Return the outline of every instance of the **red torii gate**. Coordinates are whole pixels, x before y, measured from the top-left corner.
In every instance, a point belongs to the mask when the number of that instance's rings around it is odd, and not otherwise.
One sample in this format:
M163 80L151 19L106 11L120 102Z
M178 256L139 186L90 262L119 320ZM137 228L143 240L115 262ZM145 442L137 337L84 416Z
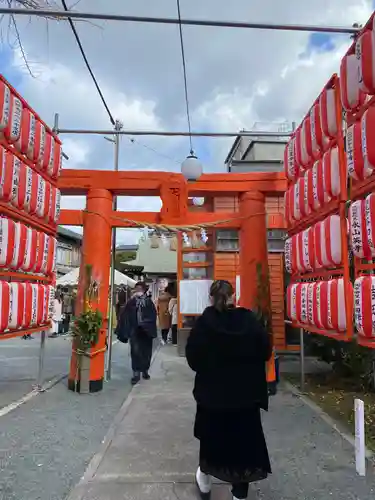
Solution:
M107 317L111 247L111 233L113 227L129 228L147 224L163 224L173 226L192 226L197 224L218 223L215 227L240 229L240 251L241 305L252 308L257 292L256 264L260 262L267 266L267 227L284 227L285 223L282 216L266 219L265 195L279 195L285 192L287 185L284 173L212 174L203 174L197 182L187 182L181 174L162 172L149 172L70 170L63 170L58 184L62 195L86 195L87 202L85 210L62 210L59 223L63 225L78 225L84 227L82 265L91 264L94 278L100 282L98 302L97 306L105 319ZM188 211L188 197L197 196L227 196L239 196L239 213L196 213ZM162 203L161 212L129 212L113 211L113 195L118 196L160 196ZM105 348L107 325L105 320L95 351L98 354L90 358L90 392L100 391L103 386L105 361ZM73 348L69 380L69 387L74 390L76 385L77 363L76 353Z

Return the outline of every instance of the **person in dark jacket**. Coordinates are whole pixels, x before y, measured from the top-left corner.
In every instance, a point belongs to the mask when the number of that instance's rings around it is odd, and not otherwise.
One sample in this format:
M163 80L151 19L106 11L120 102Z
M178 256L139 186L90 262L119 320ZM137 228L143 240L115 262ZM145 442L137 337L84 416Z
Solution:
M232 484L233 499L245 499L248 495L249 483L266 478L271 471L269 458L261 421L261 409L268 410L268 392L266 376L266 361L271 358L272 348L271 338L249 309L232 307L233 287L228 281L220 280L213 283L210 290L212 303L197 320L187 341L186 352L187 361L192 370L196 372L193 394L197 404L194 435L200 442L199 466L196 475L196 481L202 498L208 497L211 492L211 476Z
M122 286L119 290L117 296L117 301L115 309L116 313L116 320L119 321L119 319L121 312L122 308L126 306L127 297L126 288Z
M152 354L153 339L157 337L157 328L156 324L157 318L157 314L156 309L151 297L147 294L148 288L144 282L138 282L135 287L135 291L134 295L121 310L116 332L120 341L126 343L130 340L130 348L133 376L131 381L133 385L137 384L140 380L141 374L146 381L150 379L149 371Z

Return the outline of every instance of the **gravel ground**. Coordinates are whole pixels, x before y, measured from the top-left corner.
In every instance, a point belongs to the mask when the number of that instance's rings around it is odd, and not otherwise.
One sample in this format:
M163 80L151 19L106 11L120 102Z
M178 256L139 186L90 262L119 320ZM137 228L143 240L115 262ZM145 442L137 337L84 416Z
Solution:
M85 396L75 394L67 390L65 381L58 384L46 393L41 394L12 412L0 418L0 500L63 500L83 474L91 458L96 452L115 416L130 391L130 369L128 347L122 344L115 344L113 351L113 379L107 383L101 393Z

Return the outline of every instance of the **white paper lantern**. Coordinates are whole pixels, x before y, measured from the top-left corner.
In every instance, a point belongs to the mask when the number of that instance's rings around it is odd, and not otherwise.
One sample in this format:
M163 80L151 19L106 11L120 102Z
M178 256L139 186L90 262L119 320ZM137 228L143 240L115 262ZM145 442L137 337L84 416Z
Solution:
M185 178L189 181L194 181L198 179L202 175L203 171L203 167L201 163L192 151L189 156L182 162L181 167L181 172Z

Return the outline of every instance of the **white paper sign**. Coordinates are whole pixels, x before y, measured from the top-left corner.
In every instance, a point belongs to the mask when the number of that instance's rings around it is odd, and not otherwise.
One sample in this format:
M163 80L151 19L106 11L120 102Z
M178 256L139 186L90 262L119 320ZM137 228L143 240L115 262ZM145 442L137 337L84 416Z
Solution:
M356 469L357 473L361 476L366 476L365 444L365 437L364 414L364 402L359 399L355 399L354 409L355 411L355 449Z
M236 278L236 305L238 306L240 303L240 296L241 288L240 290L241 282L240 275L237 275Z
M203 313L204 309L210 305L209 290L213 280L200 280L181 280L179 283L179 294L180 314L196 314L198 315Z

